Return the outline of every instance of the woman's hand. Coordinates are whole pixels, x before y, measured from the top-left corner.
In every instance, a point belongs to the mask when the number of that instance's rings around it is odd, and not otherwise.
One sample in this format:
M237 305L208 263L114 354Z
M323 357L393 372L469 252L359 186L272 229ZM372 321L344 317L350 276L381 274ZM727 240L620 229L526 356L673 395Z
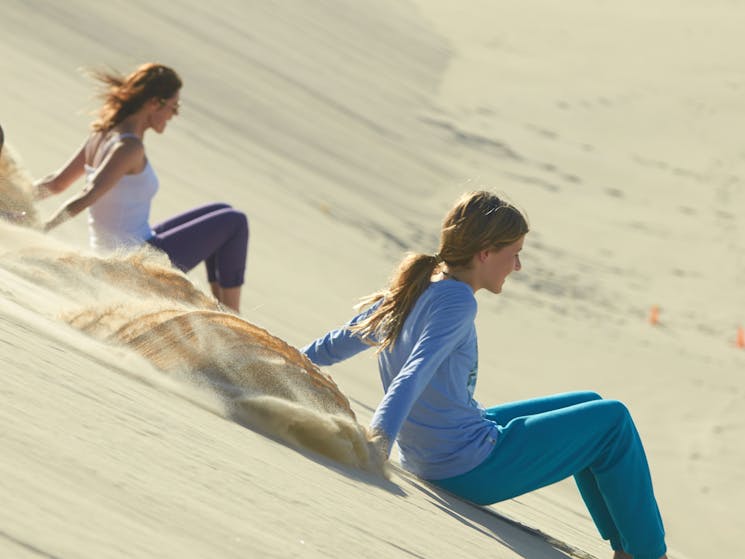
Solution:
M53 219L50 219L42 224L42 232L47 233L57 225L55 224Z
M55 190L53 185L54 175L49 175L34 182L32 195L34 200L37 201L45 199L55 193Z

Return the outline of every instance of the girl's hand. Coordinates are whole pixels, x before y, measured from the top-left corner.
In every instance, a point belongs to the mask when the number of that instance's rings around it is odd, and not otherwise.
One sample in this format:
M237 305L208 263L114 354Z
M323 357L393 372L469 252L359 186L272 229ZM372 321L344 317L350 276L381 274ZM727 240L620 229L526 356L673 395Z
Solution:
M371 464L376 467L382 469L384 465L388 460L391 444L387 436L383 432L373 430L368 428L367 433L368 447L370 455Z

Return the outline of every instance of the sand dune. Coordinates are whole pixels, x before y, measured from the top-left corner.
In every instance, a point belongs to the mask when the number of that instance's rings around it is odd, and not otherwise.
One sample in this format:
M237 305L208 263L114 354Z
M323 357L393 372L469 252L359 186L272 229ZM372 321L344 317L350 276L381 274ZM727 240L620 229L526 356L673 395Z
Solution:
M479 298L480 376L476 396L483 404L587 388L626 401L643 435L674 557L737 556L745 488L743 351L736 346L736 333L745 323L745 230L738 212L745 202L745 166L738 123L745 107L739 58L743 7L732 3L633 2L615 6L584 0L561 5L540 0L517 3L420 1L265 3L185 1L178 6L71 2L9 3L0 19L1 123L21 166L36 178L59 166L86 136L93 90L77 68L104 64L125 70L147 59L176 66L185 81L182 113L163 136L147 137L148 155L162 180L153 221L208 201L225 200L248 212L252 234L243 315L248 323L288 343L276 358L291 376L300 373L291 350L347 319L357 298L380 287L404 250L433 251L441 215L460 192L479 185L503 192L528 213L532 229L524 249L524 271L511 277L502 296ZM0 197L0 211L27 211L29 228L0 223L0 361L6 380L0 395L3 509L0 551L8 556L145 557L264 556L527 557L608 556L570 481L491 508L580 550L566 551L392 469L389 481L327 458L292 439L316 403L293 394L280 400L300 423L274 425L289 446L245 427L267 418L261 406L242 419L225 397L167 376L116 331L149 316L156 331L172 336L197 316L196 340L204 327L232 340L260 334L211 306L201 269L185 277L131 272L124 297L107 275L113 266L163 266L153 256L102 258L87 253L85 218L74 219L45 237L32 229L61 199L32 205L25 187ZM333 393L347 398L357 421L323 427L352 442L381 397L372 355L323 371L338 389L323 388L334 411L344 407ZM660 310L656 326L646 320L655 304ZM165 361L179 345L165 345Z
M323 373L296 349L262 329L226 311L212 298L203 293L183 274L173 269L162 255L143 250L134 253L103 257L47 248L43 236L30 232L22 247L12 245L24 231L5 232L5 243L1 244L2 269L21 279L54 293L64 306L36 299L25 303L38 312L63 321L82 332L118 347L126 346L145 358L159 371L214 393L221 399L226 416L294 445L324 454L342 463L383 474L379 464L371 459L365 429L357 423L348 401L329 376ZM20 191L18 182L8 175L0 191L0 198L7 191ZM31 217L36 214L18 202L12 202L13 209ZM4 230L19 226L0 225Z

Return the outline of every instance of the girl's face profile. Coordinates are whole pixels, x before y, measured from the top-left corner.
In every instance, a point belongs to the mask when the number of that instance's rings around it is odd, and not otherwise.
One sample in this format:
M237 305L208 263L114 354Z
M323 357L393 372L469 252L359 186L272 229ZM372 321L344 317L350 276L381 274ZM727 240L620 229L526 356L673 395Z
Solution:
M481 277L480 286L495 294L501 293L503 285L507 277L514 271L518 271L522 268L519 254L523 246L525 234L516 241L498 250L489 248L480 263L481 267Z

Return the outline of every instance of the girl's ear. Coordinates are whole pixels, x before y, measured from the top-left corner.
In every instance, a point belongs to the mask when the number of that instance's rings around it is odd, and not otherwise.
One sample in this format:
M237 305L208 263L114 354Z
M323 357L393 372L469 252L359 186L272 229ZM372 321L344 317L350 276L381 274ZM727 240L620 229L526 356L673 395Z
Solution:
M487 258L490 251L488 249L484 249L486 250L479 251L476 256L480 262L484 262Z

